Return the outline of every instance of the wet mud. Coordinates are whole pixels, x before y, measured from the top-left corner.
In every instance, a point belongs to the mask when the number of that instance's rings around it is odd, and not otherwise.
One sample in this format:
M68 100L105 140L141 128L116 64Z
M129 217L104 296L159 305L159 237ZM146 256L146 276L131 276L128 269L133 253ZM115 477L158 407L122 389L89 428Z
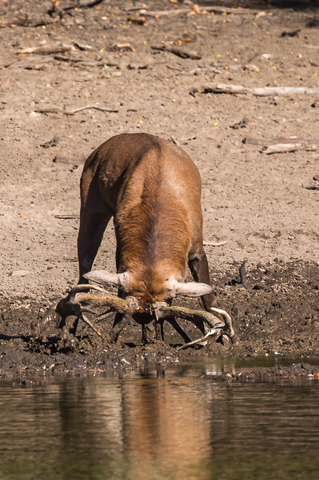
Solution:
M260 380L272 378L293 378L303 376L318 376L319 367L308 365L313 360L319 360L319 317L317 264L300 262L276 262L247 271L247 282L245 287L241 284L238 265L216 282L216 291L219 301L232 317L237 338L235 344L229 341L226 345L212 340L206 344L180 351L183 341L168 323L164 324L165 341L142 346L142 334L140 325L131 320L121 334L116 344L109 344L105 339L113 324L113 316L96 323L104 338L100 337L85 324L80 324L75 336L69 332L72 328L71 316L69 325L62 330L53 322L40 334L35 334L34 327L40 317L41 305L33 302L18 308L11 304L3 304L0 317L1 340L0 377L20 378L47 377L64 374L87 375L111 371L136 369L144 365L170 365L174 363L204 360L238 358L249 360L262 357L284 358L296 366L284 365L266 371L254 367L251 372L215 375L213 379ZM193 340L200 336L194 325L184 320L179 320L185 330ZM199 301L184 304L196 308L200 308ZM300 365L300 358L304 363L305 367Z

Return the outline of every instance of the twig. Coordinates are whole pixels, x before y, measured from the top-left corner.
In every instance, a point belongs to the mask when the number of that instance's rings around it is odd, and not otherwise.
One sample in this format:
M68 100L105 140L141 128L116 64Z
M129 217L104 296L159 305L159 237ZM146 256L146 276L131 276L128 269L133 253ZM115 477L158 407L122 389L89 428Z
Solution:
M72 45L57 45L55 46L49 45L45 46L37 47L32 47L21 50L16 53L19 54L34 54L32 53L40 54L44 55L51 54L63 53L71 50L75 51L77 49Z
M38 57L34 58L24 59L19 59L13 62L7 64L2 66L5 68L12 67L13 65L18 68L30 69L40 69L44 68L46 64L53 61L53 57L42 58L44 57Z
M316 145L311 145L304 143L295 143L293 144L282 144L272 145L267 147L263 147L262 152L268 155L278 153L293 152L298 150L317 151L318 149Z
M105 67L103 66L114 67L119 67L118 63L113 62L108 60L102 61L104 60L96 61L89 61L86 59L72 58L61 55L55 55L54 58L55 60L74 63L80 64L88 66L100 66Z
M211 12L218 14L240 14L242 15L247 14L254 15L259 13L259 10L254 10L242 8L234 8L218 6L209 6L205 7L201 11L198 6L192 8L178 9L156 11L152 11L140 9L140 14L147 16L158 18L164 16L176 15L183 14L188 14L192 12L199 14L203 14Z
M277 144L292 144L300 143L308 145L319 145L319 139L307 139L299 138L295 136L292 136L288 138L280 137L276 137L272 139L260 139L255 137L247 136L243 141L243 143L247 144L264 146L265 147Z
M186 14L192 11L191 9L187 8L185 9L176 9L172 10L156 11L152 11L141 9L140 10L140 14L143 14L141 15L146 16L158 18L162 16L166 16L182 14L184 13Z
M62 113L66 115L74 115L74 114L87 109L94 109L110 113L118 113L118 110L105 108L103 107L98 106L98 104L92 104L94 105L89 105L75 109L71 110L63 110L62 108L53 106L53 107L40 108L36 108L34 111L37 113Z
M238 85L233 85L218 83L216 84L209 84L202 87L201 92L204 93L215 93L238 94L250 94L258 96L286 95L303 94L315 94L319 93L319 88L293 87L274 87L254 88L250 88Z
M55 20L51 18L39 17L31 17L27 14L24 15L26 16L19 16L18 18L12 19L6 22L1 22L0 24L0 28L17 26L28 27L36 27L44 25L48 25L52 24L56 22Z
M298 29L291 31L283 31L281 34L282 37L289 36L291 37L298 36L298 33L303 29L299 28Z
M140 6L136 6L128 7L124 8L125 13L126 12L130 12L135 11L144 10L150 8L146 5L145 4L142 8L141 4Z
M228 243L228 241L216 242L205 242L204 240L203 245L206 246L213 246L215 247L222 246Z
M97 106L99 105L87 105L87 106L72 110L68 111L64 111L62 112L66 115L73 115L78 112L88 109L94 109L110 113L118 113L118 110L113 109L109 109L102 107Z
M154 50L164 51L175 54L176 55L180 57L185 59L188 58L195 60L197 60L201 59L201 56L196 52L185 50L182 48L175 47L167 45L154 45L150 48Z
M246 261L244 261L240 267L239 269L239 273L242 285L243 285L245 288L247 283L246 274Z
M184 71L185 70L181 67L174 66L169 64L164 65L169 69L174 70L180 71Z
M208 6L203 8L208 12L211 12L219 14L223 14L225 13L229 14L250 15L258 15L259 12L260 14L260 10L256 10L237 7L237 8L226 7L218 6Z
M55 0L53 5L51 9L47 12L51 15L55 13L59 14L60 17L64 12L69 11L73 9L85 8L89 8L99 4L103 2L105 0L92 0L82 3L78 2L78 1L72 5L65 7L60 9L59 6L60 0Z
M179 141L182 142L186 142L191 140L198 139L196 138L203 134L207 132L205 130L201 132L190 137L184 138Z
M190 137L185 138L181 139L178 141L175 137L171 135L170 137L173 143L178 146L181 144L179 143L184 143L191 140L197 139L197 137L205 133L205 131L203 131Z

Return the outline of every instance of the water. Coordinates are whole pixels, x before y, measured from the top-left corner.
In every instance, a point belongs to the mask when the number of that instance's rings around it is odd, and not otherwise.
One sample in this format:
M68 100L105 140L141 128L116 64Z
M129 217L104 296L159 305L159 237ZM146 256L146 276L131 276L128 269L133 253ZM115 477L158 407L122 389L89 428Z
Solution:
M182 365L172 369L135 372L115 377L68 378L42 386L15 387L0 382L0 480L24 479L111 480L115 479L132 480L198 480L303 479L319 479L319 382L315 380L296 383L217 383L199 377L204 370L218 370L220 365Z

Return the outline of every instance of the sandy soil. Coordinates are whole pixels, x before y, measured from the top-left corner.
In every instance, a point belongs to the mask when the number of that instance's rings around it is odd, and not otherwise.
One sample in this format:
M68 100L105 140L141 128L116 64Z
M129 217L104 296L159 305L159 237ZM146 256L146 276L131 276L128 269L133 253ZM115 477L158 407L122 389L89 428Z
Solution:
M240 8L201 14L190 2L144 1L149 14L126 10L134 5L130 1L98 2L92 6L74 8L74 2L63 0L51 14L52 1L1 1L0 5L0 103L1 117L0 140L1 155L0 184L1 286L0 297L0 370L3 375L24 371L104 370L117 364L130 368L147 357L159 362L175 361L198 355L281 355L293 357L319 357L319 152L318 121L319 91L265 96L212 93L211 85L218 83L247 87L301 87L319 89L319 16L315 7L299 10L253 5L253 9ZM92 150L116 133L142 131L170 139L184 148L198 165L203 181L204 236L207 242L228 242L220 246L206 246L212 281L221 306L231 312L239 339L238 345L226 348L219 344L211 344L199 350L186 350L181 357L175 347L180 340L167 340L166 346L140 346L139 327L131 323L116 346L99 341L94 333L82 327L77 338L65 343L55 328L45 337L35 338L30 325L78 281L76 246L79 208L79 183L83 162ZM94 268L114 270L115 230L109 225ZM263 151L263 145L289 143L292 136L302 140L297 151L268 155ZM21 53L35 47L58 47L56 53ZM180 14L150 16L149 11L184 9ZM241 285L238 268L246 260L247 286ZM183 57L169 51L173 46L184 52ZM99 327L106 330L111 326L111 319ZM58 52L65 45L66 53Z

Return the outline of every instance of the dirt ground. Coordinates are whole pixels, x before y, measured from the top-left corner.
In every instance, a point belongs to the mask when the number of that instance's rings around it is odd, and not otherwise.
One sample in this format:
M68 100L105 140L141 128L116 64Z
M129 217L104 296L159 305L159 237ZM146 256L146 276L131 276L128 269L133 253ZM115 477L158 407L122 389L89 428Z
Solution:
M215 355L231 357L277 356L313 359L319 358L319 141L318 137L319 85L319 15L317 7L290 8L255 2L241 6L228 2L201 2L199 8L187 0L183 3L146 0L142 3L126 1L72 1L0 0L0 146L1 150L0 185L1 288L0 295L0 376L106 371L115 367L133 368L146 361L164 363ZM176 346L183 342L166 326L166 344L142 346L140 327L131 321L116 345L109 345L85 326L81 325L77 337L65 340L54 324L42 337L35 337L32 325L78 281L76 244L79 219L79 183L83 162L93 149L112 136L122 132L148 132L176 142L193 158L201 173L203 185L204 238L206 242L222 243L218 246L206 246L212 281L220 306L231 313L239 340L237 345L210 343L202 348L177 351ZM295 93L277 92L269 95L213 93L216 83L249 87L287 87L313 89ZM115 270L115 230L109 225L93 268ZM263 147L284 143L298 143L295 151L267 154ZM242 284L239 268L245 260L247 283ZM112 324L112 317L98 326L105 333ZM194 328L183 322L191 337L197 337ZM315 375L316 371L297 367L299 372ZM177 14L159 14L164 10L183 10ZM199 308L200 302L189 302Z

